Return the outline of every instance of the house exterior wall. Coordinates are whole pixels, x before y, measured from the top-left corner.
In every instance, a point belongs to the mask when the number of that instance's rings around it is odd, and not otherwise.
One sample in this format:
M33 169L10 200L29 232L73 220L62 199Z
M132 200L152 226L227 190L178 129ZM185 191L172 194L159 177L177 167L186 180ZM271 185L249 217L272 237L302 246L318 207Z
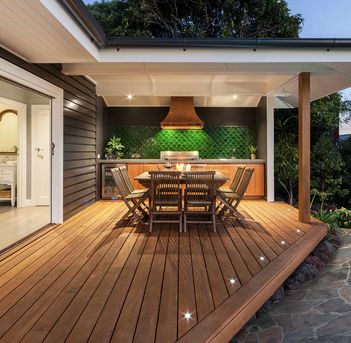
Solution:
M64 167L63 173L64 177L63 201L64 205L64 219L68 218L92 203L96 201L96 100L95 85L85 78L81 76L68 76L61 73L59 65L30 64L7 51L0 48L0 57L63 89L64 93Z

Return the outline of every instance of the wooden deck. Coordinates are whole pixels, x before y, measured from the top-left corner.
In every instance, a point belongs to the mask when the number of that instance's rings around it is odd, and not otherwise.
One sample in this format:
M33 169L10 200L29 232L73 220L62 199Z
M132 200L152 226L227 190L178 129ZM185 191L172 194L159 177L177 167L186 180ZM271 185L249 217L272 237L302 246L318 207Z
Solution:
M298 223L296 209L282 203L268 203L264 201L243 201L240 210L245 219L228 225L218 224L218 233L213 233L210 226L189 225L189 233L178 234L176 225L155 225L155 231L149 235L147 227L134 226L127 222L116 226L116 221L126 212L122 202L97 202L52 230L41 233L0 256L0 332L1 342L109 342L190 342L227 342L273 293L326 234L326 226L314 220L312 225ZM186 312L191 315L191 319L185 319Z

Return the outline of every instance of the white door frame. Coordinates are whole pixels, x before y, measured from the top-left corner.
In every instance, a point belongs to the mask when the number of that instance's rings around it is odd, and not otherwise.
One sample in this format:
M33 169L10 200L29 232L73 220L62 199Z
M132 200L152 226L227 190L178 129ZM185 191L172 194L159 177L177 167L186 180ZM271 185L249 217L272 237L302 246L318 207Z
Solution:
M38 91L51 97L52 110L51 117L51 140L55 145L55 150L51 160L52 161L51 166L51 223L63 223L63 90L49 82L1 58L0 59L0 76L32 89Z

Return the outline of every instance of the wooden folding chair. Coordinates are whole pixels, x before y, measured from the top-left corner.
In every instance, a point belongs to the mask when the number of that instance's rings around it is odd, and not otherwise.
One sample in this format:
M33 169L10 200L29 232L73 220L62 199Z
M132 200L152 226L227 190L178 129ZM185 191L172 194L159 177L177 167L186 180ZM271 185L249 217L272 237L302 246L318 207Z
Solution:
M115 181L117 187L120 193L122 198L128 209L128 211L123 217L123 219L130 215L131 215L138 221L142 223L146 223L145 217L148 216L146 212L142 207L148 208L145 202L148 196L148 192L142 193L131 193L128 188L126 184L118 167L111 169L111 172Z
M209 223L213 225L214 232L216 232L216 220L215 207L216 201L214 177L215 173L214 171L202 171L198 172L184 172L185 181L184 210L184 231L187 232L187 223ZM196 218L205 216L211 218L208 220L200 220ZM195 217L195 219L191 219L191 217Z
M171 172L154 171L150 171L151 182L150 226L149 231L151 232L154 223L178 223L180 233L182 230L182 191L180 185L180 172L170 171Z
M243 175L239 185L237 188L236 192L230 193L231 192L225 193L217 193L217 197L220 201L220 205L222 205L227 209L230 211L226 217L227 219L228 215L232 214L236 217L237 208L246 192L248 186L252 176L254 169L250 168L249 168L247 169L246 169Z
M245 169L245 166L239 166L237 169L234 177L229 188L227 187L221 187L216 190L218 196L220 196L224 198L227 198L229 192L229 196L234 194L236 192L241 180L243 174ZM222 202L217 206L216 211L219 216L222 215L225 208Z
M146 188L142 189L135 189L129 177L127 167L124 165L118 167L125 183L130 193L148 193L149 191L150 190Z

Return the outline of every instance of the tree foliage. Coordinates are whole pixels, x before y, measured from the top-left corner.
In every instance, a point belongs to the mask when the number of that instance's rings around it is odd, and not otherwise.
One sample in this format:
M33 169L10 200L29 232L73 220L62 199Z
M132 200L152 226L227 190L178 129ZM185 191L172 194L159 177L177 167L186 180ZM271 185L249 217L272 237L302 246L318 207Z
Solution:
M332 142L329 136L323 135L312 145L311 158L312 163L311 166L311 185L312 189L316 190L319 198L323 197L323 199L334 203L337 195L342 197L348 195L348 190L342 188L342 183L343 179L342 177L344 164L340 153Z
M289 203L292 205L294 202L298 176L298 151L296 143L296 136L291 133L282 133L279 140L275 143L275 171L276 179L287 195Z
M302 16L298 14L292 15L285 0L128 0L112 0L110 1L96 2L87 6L104 30L108 38L117 37L150 37L177 38L181 37L206 38L227 38L288 37L297 38L303 22Z
M316 201L326 201L330 203L341 202L347 197L350 183L345 183L346 177L344 170L346 154L338 150L332 139L334 133L339 127L341 113L349 113L349 103L344 101L340 93L335 93L311 103L311 185ZM291 201L297 193L297 167L298 159L292 159L293 154L297 151L298 137L298 122L297 109L281 110L276 111L275 122L275 139L276 143L275 164L275 171L278 195ZM293 170L291 166L287 171L285 166L296 163L296 178L289 172ZM346 144L344 150L348 150ZM285 177L289 174L289 178Z

